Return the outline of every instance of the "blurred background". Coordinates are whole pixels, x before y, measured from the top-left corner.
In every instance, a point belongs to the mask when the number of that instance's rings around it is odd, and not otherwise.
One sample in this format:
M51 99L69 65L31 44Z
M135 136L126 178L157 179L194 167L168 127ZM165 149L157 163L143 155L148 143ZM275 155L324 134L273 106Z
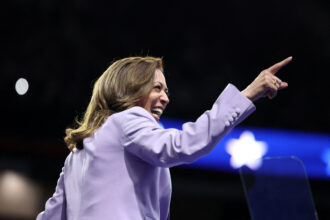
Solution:
M13 0L1 2L0 70L1 108L2 122L0 138L0 219L33 220L37 213L44 209L44 203L53 193L63 163L69 152L63 141L65 128L71 126L75 116L82 114L90 99L93 83L114 60L129 56L159 56L164 58L167 83L171 94L169 105L163 117L185 120L194 120L210 107L227 84L232 83L242 91L263 69L289 56L293 56L293 62L278 73L278 77L289 83L288 89L281 91L274 100L264 99L256 102L257 111L241 124L241 126L294 130L328 135L330 131L329 103L330 15L330 2L323 0L289 0L248 1L236 0L212 1L133 1L43 0ZM171 219L251 219L239 175L234 172L183 167L172 168L173 198L171 205ZM330 219L330 205L329 178L310 178L310 184L319 218Z

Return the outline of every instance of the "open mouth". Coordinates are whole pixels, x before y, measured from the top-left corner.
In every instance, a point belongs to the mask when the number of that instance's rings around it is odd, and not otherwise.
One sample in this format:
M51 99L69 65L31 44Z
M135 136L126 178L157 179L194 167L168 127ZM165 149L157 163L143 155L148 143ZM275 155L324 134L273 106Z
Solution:
M154 118L155 118L158 122L160 118L163 112L164 111L160 108L155 108L151 109L151 112Z

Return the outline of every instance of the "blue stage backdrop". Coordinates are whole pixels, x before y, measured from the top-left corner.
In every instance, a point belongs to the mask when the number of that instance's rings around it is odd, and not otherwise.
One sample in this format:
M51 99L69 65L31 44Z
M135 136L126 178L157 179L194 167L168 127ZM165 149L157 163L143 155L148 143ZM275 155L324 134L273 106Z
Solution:
M230 132L215 148L210 154L186 166L194 168L209 169L231 172L237 172L237 168L243 166L247 166L253 169L258 169L262 162L261 158L266 157L294 156L298 158L304 163L308 177L313 178L330 178L330 134L312 133L290 130L270 129L250 127L237 127ZM181 129L182 125L185 121L173 119L165 118L159 123L165 128L174 128Z

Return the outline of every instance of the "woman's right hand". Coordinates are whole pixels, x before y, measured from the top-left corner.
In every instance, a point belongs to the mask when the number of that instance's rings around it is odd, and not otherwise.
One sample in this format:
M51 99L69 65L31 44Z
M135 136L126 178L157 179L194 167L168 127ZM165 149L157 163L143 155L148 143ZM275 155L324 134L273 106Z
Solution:
M289 85L285 82L284 82L274 75L280 70L280 69L291 62L292 58L293 57L288 57L282 61L262 71L250 85L245 89L242 92L246 97L253 101L255 101L262 97L266 96L271 99L275 97L277 95L277 91L285 88Z

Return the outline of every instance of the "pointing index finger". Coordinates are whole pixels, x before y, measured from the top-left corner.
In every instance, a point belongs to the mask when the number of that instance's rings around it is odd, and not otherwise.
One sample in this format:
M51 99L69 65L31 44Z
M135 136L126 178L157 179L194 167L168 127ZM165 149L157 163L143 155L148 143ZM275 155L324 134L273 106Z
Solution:
M279 62L268 68L268 69L271 73L275 75L280 69L291 62L292 58L292 56L289 57Z

